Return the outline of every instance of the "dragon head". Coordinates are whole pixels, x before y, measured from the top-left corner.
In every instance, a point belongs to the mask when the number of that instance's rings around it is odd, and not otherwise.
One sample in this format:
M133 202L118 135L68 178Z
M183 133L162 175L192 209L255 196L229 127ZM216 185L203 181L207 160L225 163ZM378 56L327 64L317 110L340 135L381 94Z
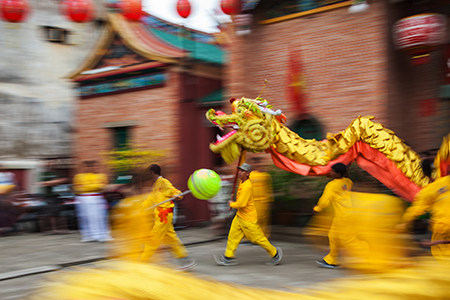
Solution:
M277 130L280 128L279 123L283 123L286 119L280 110L276 111L271 110L271 107L266 100L260 98L254 99L243 98L239 100L233 98L230 100L233 113L229 114L211 109L206 114L207 119L222 130L229 129L231 130L223 136L217 135L217 142L210 144L210 149L215 153L220 153L224 160L229 164L236 160L240 155L242 150L253 152L261 152L270 147Z

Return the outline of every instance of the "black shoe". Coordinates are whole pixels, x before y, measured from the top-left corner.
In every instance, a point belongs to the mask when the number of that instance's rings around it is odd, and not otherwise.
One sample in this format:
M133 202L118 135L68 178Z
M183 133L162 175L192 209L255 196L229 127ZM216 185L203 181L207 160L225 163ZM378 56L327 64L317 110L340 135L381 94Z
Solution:
M180 265L178 269L183 271L187 271L193 269L196 265L196 261L191 259L187 257L184 257L179 259L179 263Z
M223 255L218 256L214 255L214 259L217 265L226 266L233 266L238 264L237 260L234 258L228 258Z
M322 260L321 261L317 261L315 262L319 265L317 266L324 268L335 269L340 267L340 265L330 264L329 265L326 261Z
M279 264L281 261L283 254L281 248L276 248L277 250L276 256L272 257L271 261L266 263L266 265L270 265L274 266Z

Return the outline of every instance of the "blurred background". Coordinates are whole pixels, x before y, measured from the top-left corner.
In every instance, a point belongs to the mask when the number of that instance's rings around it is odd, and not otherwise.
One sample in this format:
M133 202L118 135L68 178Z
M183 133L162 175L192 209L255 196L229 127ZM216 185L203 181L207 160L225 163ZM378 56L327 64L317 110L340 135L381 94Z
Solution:
M13 175L16 188L7 197L14 197L13 206L37 206L46 194L41 184L43 174L50 168L56 177L67 179L54 187L54 192L70 212L73 199L70 185L72 177L79 171L79 162L86 160L101 161L101 171L109 176L109 203L116 203L121 197L119 187L129 179L132 170L156 162L163 166L163 174L182 190L187 189L187 179L194 170L201 168L220 170L221 175L233 175L235 166L227 166L221 157L210 151L208 146L220 131L203 117L209 108L230 112L229 99L242 97L257 98L265 81L269 81L262 96L287 116L287 126L304 138L322 140L328 132L336 133L347 127L358 115L372 115L424 157L433 157L444 135L450 130L450 67L449 27L450 3L437 0L285 0L216 0L212 1L186 0L156 1L147 0L0 0L0 163L2 172ZM293 226L304 225L326 182L327 178L307 178L273 168L268 154L249 154L262 159L262 167L271 172L274 191L273 222ZM193 223L200 224L212 221L211 205L187 195L184 201ZM357 167L352 166L357 174L355 189L382 191L387 190ZM69 228L75 227L74 220L68 219ZM13 220L24 217L16 212Z

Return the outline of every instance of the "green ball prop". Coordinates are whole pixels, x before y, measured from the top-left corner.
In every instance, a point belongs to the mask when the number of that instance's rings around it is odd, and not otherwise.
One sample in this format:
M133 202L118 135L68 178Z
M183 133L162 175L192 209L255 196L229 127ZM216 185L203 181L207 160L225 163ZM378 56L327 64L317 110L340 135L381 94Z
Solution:
M199 169L194 172L189 178L188 183L188 189L192 192L193 196L204 201L213 197L220 191L221 187L221 179L219 175L215 172L211 170L207 169Z

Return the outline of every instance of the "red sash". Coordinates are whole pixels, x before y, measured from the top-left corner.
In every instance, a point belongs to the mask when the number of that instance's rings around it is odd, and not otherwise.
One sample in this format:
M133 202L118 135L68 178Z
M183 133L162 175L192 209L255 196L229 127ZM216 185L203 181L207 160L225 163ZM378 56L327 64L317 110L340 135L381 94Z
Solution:
M158 212L158 217L160 218L160 222L167 223L167 217L169 213L173 213L173 208L165 208L157 207Z

